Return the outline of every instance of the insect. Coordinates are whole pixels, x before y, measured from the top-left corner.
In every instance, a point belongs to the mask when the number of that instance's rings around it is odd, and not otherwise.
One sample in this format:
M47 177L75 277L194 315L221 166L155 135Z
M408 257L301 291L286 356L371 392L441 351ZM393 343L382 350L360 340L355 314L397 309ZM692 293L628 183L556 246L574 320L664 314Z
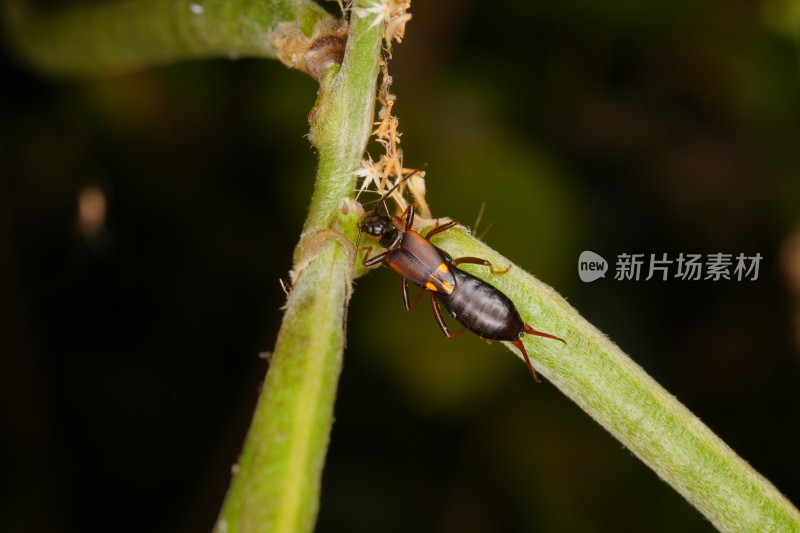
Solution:
M429 239L457 225L453 220L435 228L424 236L412 229L415 215L414 205L409 205L399 217L379 213L377 208L365 215L359 226L357 248L363 232L377 239L385 251L370 258L372 247L368 245L362 264L367 267L385 263L403 278L402 285L403 304L406 311L412 310L418 301L420 294L412 305L408 295L408 281L430 293L433 313L439 327L447 338L453 339L468 329L480 337L490 340L509 341L519 349L534 380L540 383L521 339L526 334L553 339L566 343L563 339L548 333L537 331L524 321L511 300L501 291L489 283L458 268L460 264L475 264L487 266L493 274L503 274L511 268L497 271L489 261L475 257L452 258L449 254L431 243ZM444 306L448 313L464 327L452 334L443 319L440 306ZM394 187L378 201L382 202L392 192Z

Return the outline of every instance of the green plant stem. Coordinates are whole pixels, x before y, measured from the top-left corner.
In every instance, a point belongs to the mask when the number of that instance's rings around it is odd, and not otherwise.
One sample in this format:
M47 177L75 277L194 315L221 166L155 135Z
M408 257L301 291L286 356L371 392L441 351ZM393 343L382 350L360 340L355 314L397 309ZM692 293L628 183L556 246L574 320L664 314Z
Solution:
M230 57L251 57L276 58L276 52L270 43L269 34L281 21L296 21L305 35L310 35L318 22L325 20L334 21L331 16L311 0L121 0L80 3L49 9L31 7L32 2L25 0L6 0L4 21L10 44L27 63L41 72L53 76L95 76L129 71L191 58Z
M742 459L673 396L666 391L603 334L584 319L554 290L516 266L505 275L491 275L487 268L464 265L465 269L490 282L509 296L516 304L524 319L535 328L565 338L567 344L531 336L524 336L524 343L537 371L576 403L684 497L722 531L784 532L800 531L800 513L775 487ZM511 262L461 229L453 229L433 238L433 242L455 257L472 256L486 258L499 268L505 268Z
M321 78L321 89L313 115L312 138L319 152L320 161L316 184L302 238L295 255L294 283L267 376L233 481L215 529L219 532L293 532L312 531L317 513L321 475L332 423L336 386L341 369L344 341L345 307L349 293L354 256L352 243L358 215L353 209L343 214L342 205L348 205L355 189L355 171L360 161L372 126L380 45L380 27L368 29L369 21L354 17L344 61L339 72L336 66Z

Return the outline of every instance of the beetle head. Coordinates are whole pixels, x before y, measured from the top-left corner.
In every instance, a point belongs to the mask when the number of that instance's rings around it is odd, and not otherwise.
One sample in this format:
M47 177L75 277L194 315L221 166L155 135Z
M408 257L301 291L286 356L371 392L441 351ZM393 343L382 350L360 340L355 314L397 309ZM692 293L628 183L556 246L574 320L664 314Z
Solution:
M363 232L373 237L378 239L381 246L388 249L393 247L398 238L398 231L391 217L385 214L374 212L364 217L360 225L360 229L359 233Z
M373 237L378 238L382 237L387 230L392 227L391 218L387 215L374 212L365 216L360 225L360 229L367 234Z

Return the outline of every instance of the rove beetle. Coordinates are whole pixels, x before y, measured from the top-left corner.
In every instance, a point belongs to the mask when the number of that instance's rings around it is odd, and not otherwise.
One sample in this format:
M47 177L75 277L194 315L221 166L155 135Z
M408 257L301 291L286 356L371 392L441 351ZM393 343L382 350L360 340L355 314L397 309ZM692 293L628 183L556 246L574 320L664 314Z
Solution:
M371 246L367 247L362 264L367 267L385 263L403 278L402 287L404 309L408 312L415 307L419 296L412 306L409 301L408 286L409 281L431 294L431 300L434 316L440 329L448 339L453 339L468 329L484 339L512 342L521 352L534 380L540 383L521 339L525 333L557 340L566 343L563 339L534 329L524 321L511 300L493 285L458 268L461 263L485 265L494 274L502 274L509 270L496 271L489 261L475 257L454 258L430 242L432 237L457 225L453 220L433 229L425 236L412 229L415 213L413 205L409 205L400 217L378 213L378 207L364 216L359 226L357 248L363 232L378 239L380 244L386 250L370 259ZM440 304L464 327L454 333L448 330L441 313ZM398 187L399 183L380 199L379 204Z

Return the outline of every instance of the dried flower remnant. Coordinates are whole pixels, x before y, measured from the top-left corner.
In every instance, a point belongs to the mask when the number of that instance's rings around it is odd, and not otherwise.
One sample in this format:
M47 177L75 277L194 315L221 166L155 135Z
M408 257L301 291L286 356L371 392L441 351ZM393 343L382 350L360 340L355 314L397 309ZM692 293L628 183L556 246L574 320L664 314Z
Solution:
M383 38L386 44L386 48L387 52L391 52L392 40L401 43L405 33L405 26L412 16L408 12L410 5L410 1L406 0L377 0L368 7L364 8L360 7L354 8L354 12L358 17L363 18L375 16L369 28L372 28L383 22L384 26L382 33Z
M390 56L391 40L401 42L405 29L405 24L412 16L406 12L410 6L409 1L384 0L374 3L368 8L354 8L355 14L361 18L375 16L369 27L374 27L380 23L384 24L382 35L386 43L384 57L380 59L381 81L377 96L380 107L375 129L372 134L385 151L376 161L369 155L364 159L355 175L363 179L359 188L359 195L373 186L376 191L381 194L390 187L398 186L391 194L400 212L409 204L403 195L406 188L411 191L418 207L420 219L430 219L430 210L425 200L425 192L424 173L421 169L407 168L403 165L403 154L399 146L402 134L399 130L399 121L393 113L393 108L396 102L396 96L389 91L392 81L386 60Z
M379 191L383 190L384 175L383 168L380 163L375 163L368 154L367 159L362 160L360 168L355 172L356 176L363 179L357 195L359 195L366 190L368 190L372 184Z

